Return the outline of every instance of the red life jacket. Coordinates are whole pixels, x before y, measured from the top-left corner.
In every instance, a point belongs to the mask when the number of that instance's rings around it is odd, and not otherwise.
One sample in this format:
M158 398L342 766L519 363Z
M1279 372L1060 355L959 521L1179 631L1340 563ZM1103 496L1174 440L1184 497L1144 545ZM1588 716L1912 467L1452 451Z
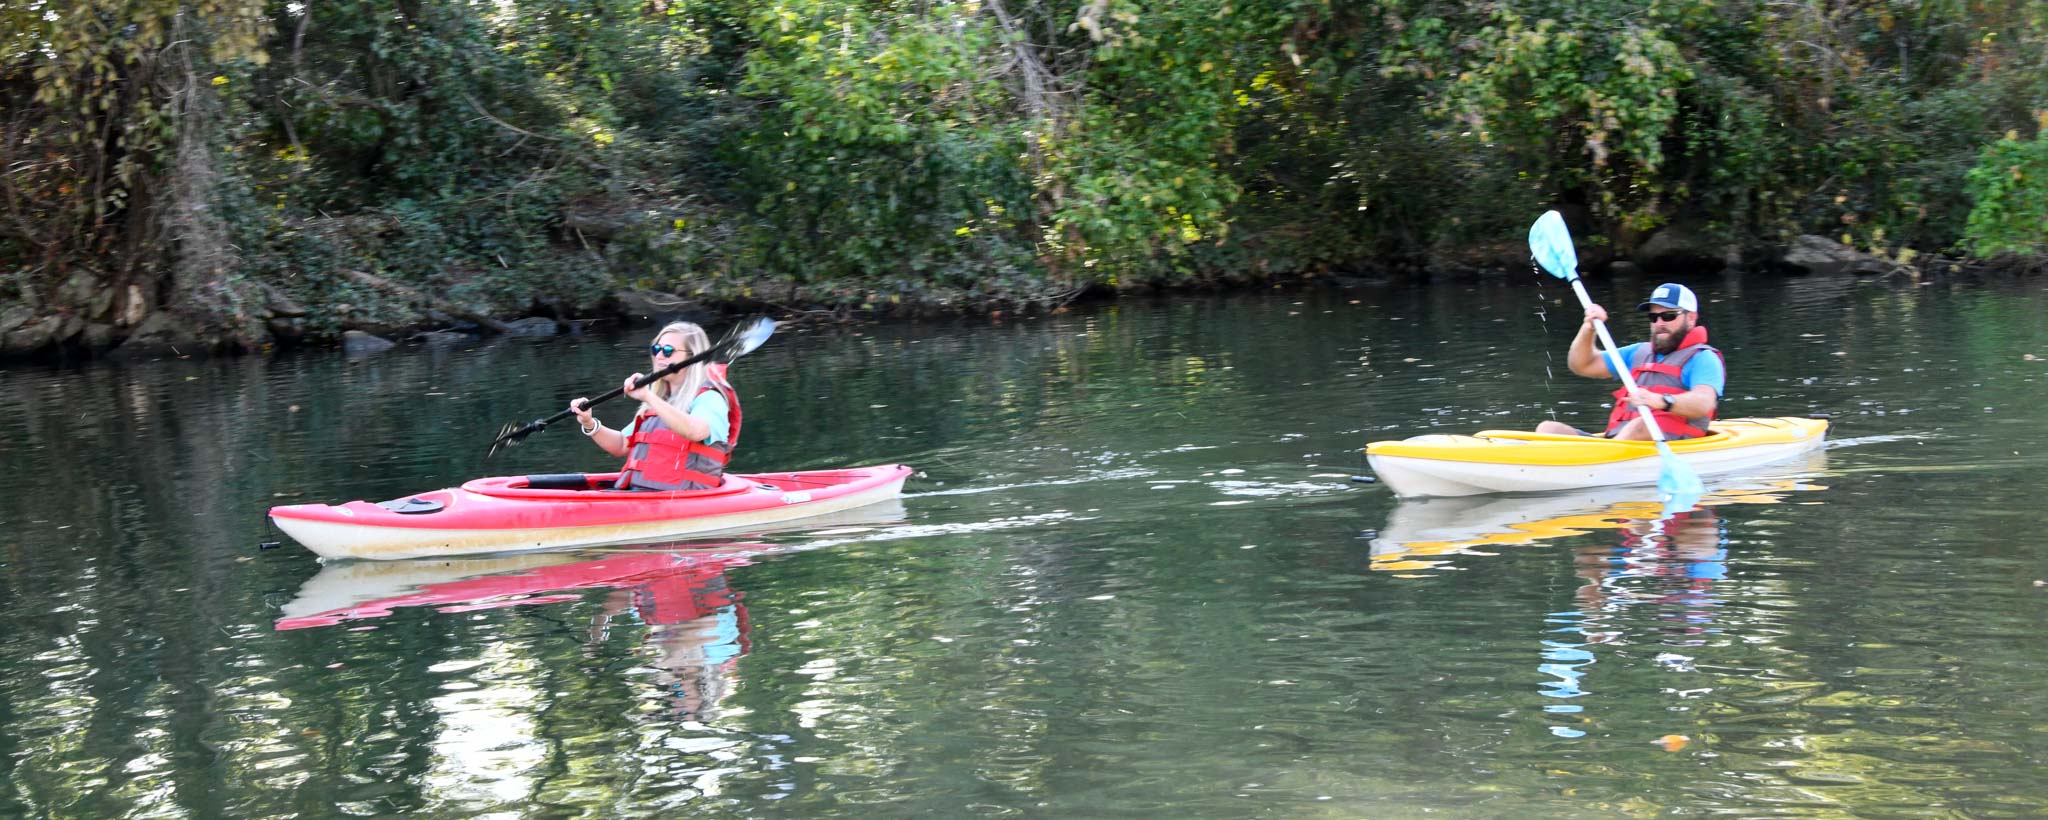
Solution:
M1707 330L1702 326L1695 326L1681 342L1679 347L1661 361L1652 361L1654 352L1651 344L1644 344L1635 351L1629 363L1630 373L1639 386L1654 393L1678 396L1688 391L1682 377L1684 366L1694 356L1705 350L1719 356L1720 352L1707 344ZM1705 417L1691 418L1652 407L1651 416L1668 439L1686 439L1704 436L1714 413L1710 411ZM1624 387L1614 390L1616 400L1606 432L1611 435L1637 416L1637 409L1627 401L1628 390Z
M633 434L628 440L628 455L615 487L626 490L692 490L714 488L721 484L724 470L741 431L742 413L735 391L725 379L725 366L718 365L707 368L708 383L689 400L715 390L723 395L728 405L728 433L725 442L718 444L690 440L673 430L655 413L644 412L637 416ZM687 409L688 402L677 406Z

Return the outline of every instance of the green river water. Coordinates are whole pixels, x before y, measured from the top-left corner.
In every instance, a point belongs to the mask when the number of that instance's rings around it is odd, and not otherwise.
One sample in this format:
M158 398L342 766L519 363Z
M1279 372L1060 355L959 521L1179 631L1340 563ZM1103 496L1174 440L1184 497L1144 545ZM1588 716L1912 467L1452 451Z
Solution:
M1654 488L1414 503L1355 480L1368 440L1601 418L1604 386L1568 375L1562 355L1580 312L1566 289L1526 275L1442 283L1114 303L1047 318L787 329L733 369L748 416L736 470L774 471L899 462L918 468L901 502L766 536L694 541L689 552L627 549L416 562L324 564L266 524L271 504L393 498L486 475L614 469L567 423L486 462L486 445L503 422L536 417L645 367L646 329L350 358L335 352L0 370L0 817L571 816L1508 817L1531 816L2042 816L2048 807L2048 541L2038 519L2048 487L2048 288L2041 283L1917 286L1841 279L1699 281L1704 321L1731 363L1724 416L1834 414L1825 453L1726 481L1693 514L1645 524ZM1645 332L1625 309L1655 282L1591 283L1618 308L1624 340ZM381 601L383 609L323 617L332 602Z

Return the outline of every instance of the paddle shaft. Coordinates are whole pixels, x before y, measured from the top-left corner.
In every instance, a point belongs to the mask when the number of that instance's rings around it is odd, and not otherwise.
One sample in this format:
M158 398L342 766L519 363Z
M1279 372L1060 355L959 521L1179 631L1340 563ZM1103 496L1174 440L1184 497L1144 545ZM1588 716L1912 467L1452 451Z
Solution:
M1630 372L1626 362L1621 359L1616 346L1603 321L1595 320L1594 327L1603 352L1628 390L1632 392L1638 387ZM1653 439L1661 444L1665 442L1665 435L1655 421L1650 408L1644 404L1635 404L1641 419L1648 428ZM1590 308L1593 304L1580 279L1574 275L1570 282L1583 307Z
M634 384L636 389L645 387L687 367L709 359L740 340L734 336L711 346L704 351L672 364L644 376ZM588 401L583 405L586 410L624 394L624 386L620 385ZM554 415L530 425L535 431L574 415L573 410L565 409Z

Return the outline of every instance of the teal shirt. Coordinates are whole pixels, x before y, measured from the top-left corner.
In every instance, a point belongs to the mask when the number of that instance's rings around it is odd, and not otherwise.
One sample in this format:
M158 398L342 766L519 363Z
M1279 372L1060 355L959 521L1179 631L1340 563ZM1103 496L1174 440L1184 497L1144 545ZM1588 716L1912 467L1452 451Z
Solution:
M685 410L688 415L703 421L708 425L710 433L706 440L707 443L718 444L727 442L730 434L729 415L729 405L722 392L715 390L703 391ZM620 431L626 437L630 438L637 428L638 416Z

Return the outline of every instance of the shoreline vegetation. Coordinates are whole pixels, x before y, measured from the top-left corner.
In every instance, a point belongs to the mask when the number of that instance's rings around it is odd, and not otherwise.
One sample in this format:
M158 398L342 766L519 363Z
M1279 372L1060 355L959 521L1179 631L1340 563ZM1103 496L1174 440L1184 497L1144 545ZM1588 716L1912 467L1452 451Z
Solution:
M541 334L590 317L765 311L832 321L867 315L1051 311L1075 299L1136 292L1258 286L1344 276L1427 276L1524 268L1527 221L1551 207L1568 217L1588 271L1680 277L1726 271L1892 277L1911 282L2048 271L2048 0L1739 3L1617 0L1199 0L1153 7L1122 0L972 0L951 4L814 0L570 0L451 4L374 0L314 4L252 0L32 0L0 10L0 359L270 350L455 325L491 334Z

